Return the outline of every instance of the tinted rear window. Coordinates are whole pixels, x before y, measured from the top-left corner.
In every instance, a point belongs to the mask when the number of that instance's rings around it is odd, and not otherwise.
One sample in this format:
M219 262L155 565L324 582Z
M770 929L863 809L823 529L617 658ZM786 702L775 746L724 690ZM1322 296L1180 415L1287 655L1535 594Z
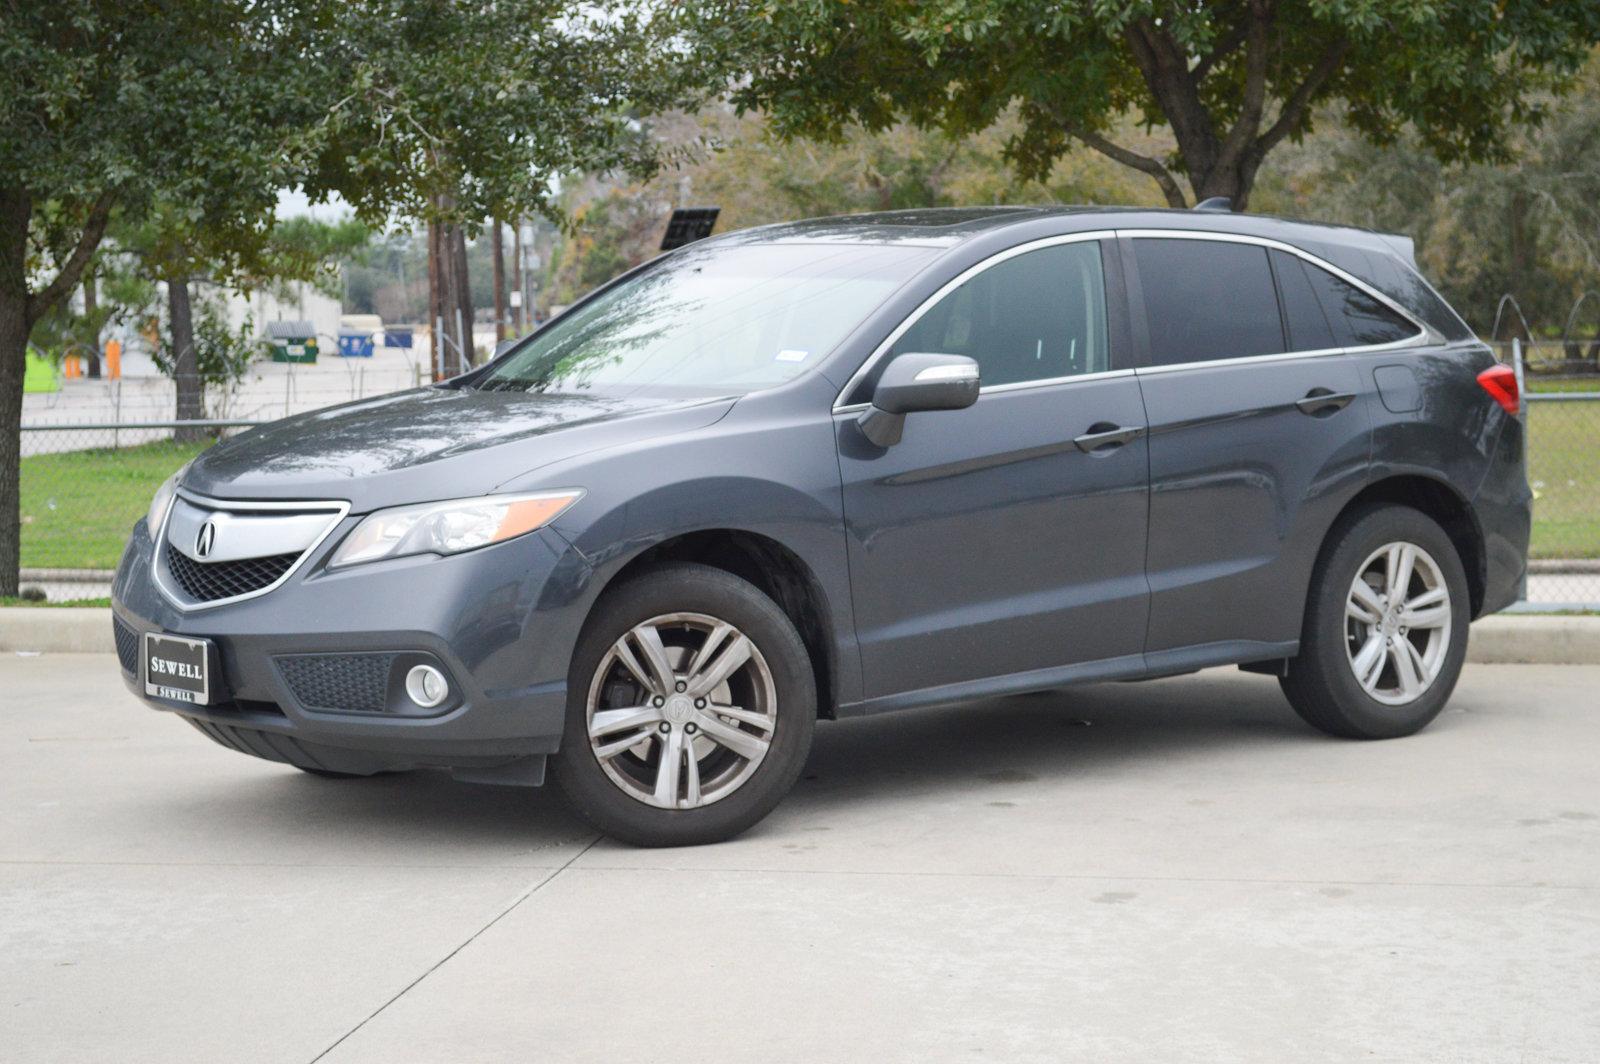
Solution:
M1283 331L1266 249L1257 245L1194 239L1141 238L1132 241L1146 309L1152 364L1164 365L1281 353L1285 350Z
M1407 339L1417 334L1417 327L1366 292L1321 268L1302 261L1303 273L1322 310L1335 341L1334 346L1349 347L1392 343Z
M1335 348L1341 346L1307 274L1307 267L1301 257L1273 249L1270 253L1272 269L1278 283L1289 347L1293 351L1309 351Z

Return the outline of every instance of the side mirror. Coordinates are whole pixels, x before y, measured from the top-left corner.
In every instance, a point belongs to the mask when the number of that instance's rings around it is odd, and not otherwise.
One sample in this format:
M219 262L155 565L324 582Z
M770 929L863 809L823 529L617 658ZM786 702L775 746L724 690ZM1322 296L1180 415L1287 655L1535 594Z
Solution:
M874 390L870 407L859 417L858 426L869 441L882 448L901 442L905 415L918 412L961 409L971 406L977 399L980 387L979 366L973 359L957 355L926 353L906 353L894 358L883 371Z

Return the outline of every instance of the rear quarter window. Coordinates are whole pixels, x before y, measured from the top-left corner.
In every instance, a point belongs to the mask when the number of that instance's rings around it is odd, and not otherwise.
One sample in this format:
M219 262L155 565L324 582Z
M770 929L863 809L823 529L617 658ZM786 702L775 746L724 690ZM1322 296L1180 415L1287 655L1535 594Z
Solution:
M1417 335L1418 327L1367 292L1320 267L1300 260L1303 276L1320 307L1333 337L1335 347L1373 346L1400 342ZM1299 258L1285 254L1284 258Z

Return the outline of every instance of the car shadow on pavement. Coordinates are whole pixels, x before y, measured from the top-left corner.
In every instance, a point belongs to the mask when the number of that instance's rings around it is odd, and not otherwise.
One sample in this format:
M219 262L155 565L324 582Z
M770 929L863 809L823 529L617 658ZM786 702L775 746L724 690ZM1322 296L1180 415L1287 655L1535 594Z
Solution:
M1153 682L1096 684L927 710L827 723L820 726L806 770L790 801L817 808L887 796L958 790L1139 771L1141 764L1182 759L1196 761L1254 746L1316 745L1338 742L1313 731L1295 715L1270 677L1212 675L1204 679L1188 676Z
M1141 764L1235 756L1242 749L1338 743L1311 730L1298 719L1269 678L1213 674L1145 683L1085 685L1064 690L820 724L803 777L784 805L787 812L821 811L840 804L1049 781L1069 781L1139 771ZM568 809L552 784L538 790L456 783L444 772L424 771L352 780L322 779L262 762L220 778L210 778L148 800L162 808L146 810L177 829L250 835L268 847L303 835L355 846L375 856L391 851L443 861L450 851L469 859L501 857L510 845L520 854L586 842L594 833Z

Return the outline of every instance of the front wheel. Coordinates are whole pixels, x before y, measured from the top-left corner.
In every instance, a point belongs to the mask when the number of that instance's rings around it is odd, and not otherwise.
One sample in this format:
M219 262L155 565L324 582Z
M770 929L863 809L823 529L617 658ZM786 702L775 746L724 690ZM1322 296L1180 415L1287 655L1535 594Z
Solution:
M770 812L794 784L808 752L818 705L810 660L794 624L774 602L749 583L719 569L695 564L673 564L649 571L603 596L580 638L569 677L568 713L561 750L552 763L554 778L577 810L607 835L639 846L688 845L719 841L740 833Z
M1470 611L1465 571L1453 543L1437 523L1410 507L1387 505L1348 516L1331 533L1313 577L1299 654L1280 683L1293 708L1312 726L1338 737L1371 739L1399 737L1417 732L1441 712L1457 681L1465 657Z

